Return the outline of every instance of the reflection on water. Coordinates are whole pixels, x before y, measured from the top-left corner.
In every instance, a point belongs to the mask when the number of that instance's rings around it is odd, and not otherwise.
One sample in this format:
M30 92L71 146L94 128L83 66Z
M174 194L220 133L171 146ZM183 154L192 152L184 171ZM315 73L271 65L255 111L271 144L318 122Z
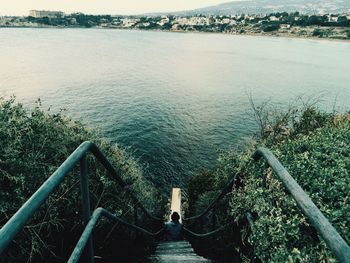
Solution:
M145 165L148 177L159 186L167 190L172 186L183 186L189 176L199 170L213 166L220 150L228 149L254 129L254 122L247 114L249 107L247 93L252 93L257 102L270 98L277 103L288 103L299 94L326 94L321 106L329 110L336 96L339 108L348 109L350 98L350 43L265 37L233 36L213 34L188 34L111 30L77 29L0 29L0 96L15 95L30 106L39 96L46 107L50 105L54 111L65 107L70 114L88 124L97 126L112 141L131 149L136 157Z

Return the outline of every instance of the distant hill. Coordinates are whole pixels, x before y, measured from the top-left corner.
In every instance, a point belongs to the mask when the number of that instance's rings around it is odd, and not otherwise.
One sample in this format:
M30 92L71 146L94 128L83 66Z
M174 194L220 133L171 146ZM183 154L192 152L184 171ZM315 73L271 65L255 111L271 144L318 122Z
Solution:
M192 15L197 14L210 15L216 15L245 14L261 14L277 12L289 12L298 11L305 14L326 13L337 13L350 12L350 0L281 0L246 0L242 1L234 1L208 7L192 10L172 13L170 14L183 15Z

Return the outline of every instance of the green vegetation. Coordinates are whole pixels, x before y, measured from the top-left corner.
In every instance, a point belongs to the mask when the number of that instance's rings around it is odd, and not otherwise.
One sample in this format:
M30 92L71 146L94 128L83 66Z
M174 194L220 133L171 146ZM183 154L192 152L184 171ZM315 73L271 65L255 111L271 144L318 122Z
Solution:
M204 18L209 20L208 23L202 24L197 29L201 28L205 31L214 31L218 30L220 32L227 31L231 25L225 20L233 21L238 23L243 22L249 24L258 24L256 23L268 24L272 27L276 27L276 24L287 24L293 26L304 26L343 27L350 27L350 20L345 15L302 15L298 12L286 13L288 12L277 13L279 12L265 15L251 15L247 16L243 15L229 16L212 16L208 17L200 15L194 16ZM51 18L45 17L41 18L27 17L26 19L31 22L52 26L70 26L91 27L103 24L111 24L118 25L122 24L124 19L133 19L136 21L130 27L144 27L150 29L154 28L168 30L175 24L178 17L174 16L167 16L167 23L160 23L163 17L159 16L150 16L144 17L134 16L128 17L104 15L89 15L81 13L75 13L63 17ZM146 27L142 24L149 23ZM185 17L186 19L190 19L192 17Z
M350 114L323 113L312 106L292 107L283 111L271 107L267 104L256 106L252 103L253 110L260 130L259 140L241 154L233 151L221 155L216 169L204 172L192 178L189 184L187 215L193 215L203 210L232 177L237 176L236 183L212 214L194 227L197 232L205 232L229 221L236 223L221 236L209 241L202 251L215 257L215 253L220 253L220 257L228 261L239 256L245 262L249 262L254 258L259 262L335 262L334 256L298 208L295 202L286 192L281 183L263 161L254 162L251 157L257 146L264 146L271 149L343 237L350 244L350 200L348 195L350 188ZM0 155L0 198L2 205L0 209L0 226L12 215L81 142L92 139L118 169L130 187L140 198L145 206L154 214L161 213L156 209L163 207L161 199L151 184L142 177L142 169L133 158L121 149L100 138L96 131L87 129L84 125L68 118L61 113L52 113L42 110L40 104L30 112L12 98L8 100L0 99L0 140L2 148ZM82 231L79 183L79 171L78 166L43 206L7 250L0 262L59 262L66 260ZM124 262L137 262L130 255L140 259L152 249L152 241L134 232L116 225L111 229L111 224L104 219L95 231L96 255L103 255L106 260L117 258ZM91 199L93 208L101 206L116 213L129 222L136 222L134 204L118 185L109 178L102 167L90 156L89 161ZM250 229L244 217L248 211L254 216L254 232ZM137 220L148 223L140 213ZM222 250L208 250L216 246ZM154 227L149 223L147 227Z
M294 200L286 192L284 187L264 161L254 162L251 157L257 146L264 146L271 149L276 156L306 192L348 243L350 243L350 201L349 197L350 185L350 114L330 114L321 112L314 107L307 107L291 108L285 111L275 110L265 104L255 108L253 103L254 112L261 130L258 142L242 153L228 152L220 157L218 166L215 170L201 174L193 178L189 188L189 197L195 196L189 203L189 214L196 213L208 204L208 200L224 186L234 175L238 175L237 180L231 192L226 196L226 200L218 208L222 222L233 220L239 227L231 230L227 235L231 235L230 244L226 243L229 251L235 250L245 262L250 262L254 258L259 262L335 262L334 256L320 237L299 210ZM255 231L251 231L245 218L247 211L253 215ZM202 188L201 181L208 182L213 182L210 190L207 184ZM239 240L235 239L236 235L240 236ZM207 226L202 231L209 230Z
M350 30L347 30L346 33L347 37L350 38Z
M278 24L269 24L271 25L267 25L263 27L263 31L265 32L269 32L278 30L280 27L280 25Z
M0 17L0 27L68 27L73 28L77 27L92 28L110 28L131 29L177 31L196 32L210 32L236 34L280 35L340 39L349 39L349 35L344 31L350 28L350 17L349 13L335 14L317 14L309 15L296 12L275 12L277 13L265 14L211 15L173 16L174 15L152 16L122 16L100 15L90 15L81 13L77 13L47 17Z
M162 208L161 199L151 184L143 178L142 169L132 157L116 145L112 145L107 141L100 138L96 131L88 129L80 123L72 120L61 113L52 113L43 110L39 103L32 112L26 109L13 98L9 100L0 99L0 140L1 144L0 159L0 198L1 202L0 213L0 225L4 224L17 210L75 149L81 143L86 140L94 141L115 167L120 171L123 178L149 211L154 214L160 213L156 210ZM66 260L82 231L79 168L77 167L70 174L56 191L46 202L6 251L0 262L62 262ZM88 159L92 208L103 207L115 213L129 222L136 222L134 205L128 195L112 180L108 177L104 169L89 154ZM138 256L148 251L141 251L137 244L145 243L140 247L148 249L151 243L140 235L118 225L111 226L110 221L103 220L95 231L95 254L104 256L105 261L108 257L124 259L127 263L126 253L132 256ZM146 228L151 226L141 213L138 213L138 219L146 223Z

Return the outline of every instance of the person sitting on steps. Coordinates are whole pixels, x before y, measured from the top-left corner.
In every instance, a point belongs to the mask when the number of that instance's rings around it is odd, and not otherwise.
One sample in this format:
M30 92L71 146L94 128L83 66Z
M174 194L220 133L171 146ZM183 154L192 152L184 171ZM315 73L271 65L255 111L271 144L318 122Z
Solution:
M183 239L183 227L181 223L179 222L180 216L177 212L173 212L171 216L171 221L167 222L165 225L165 240L170 241L178 241Z

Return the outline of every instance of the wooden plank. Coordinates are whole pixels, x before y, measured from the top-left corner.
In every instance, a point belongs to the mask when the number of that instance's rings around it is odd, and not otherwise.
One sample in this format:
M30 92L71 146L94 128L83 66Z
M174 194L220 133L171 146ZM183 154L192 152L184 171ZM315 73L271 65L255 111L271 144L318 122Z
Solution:
M172 188L171 201L171 205L170 209L171 209L169 217L170 219L170 217L173 212L177 212L180 216L180 222L182 221L182 217L181 200L181 189L179 188Z

